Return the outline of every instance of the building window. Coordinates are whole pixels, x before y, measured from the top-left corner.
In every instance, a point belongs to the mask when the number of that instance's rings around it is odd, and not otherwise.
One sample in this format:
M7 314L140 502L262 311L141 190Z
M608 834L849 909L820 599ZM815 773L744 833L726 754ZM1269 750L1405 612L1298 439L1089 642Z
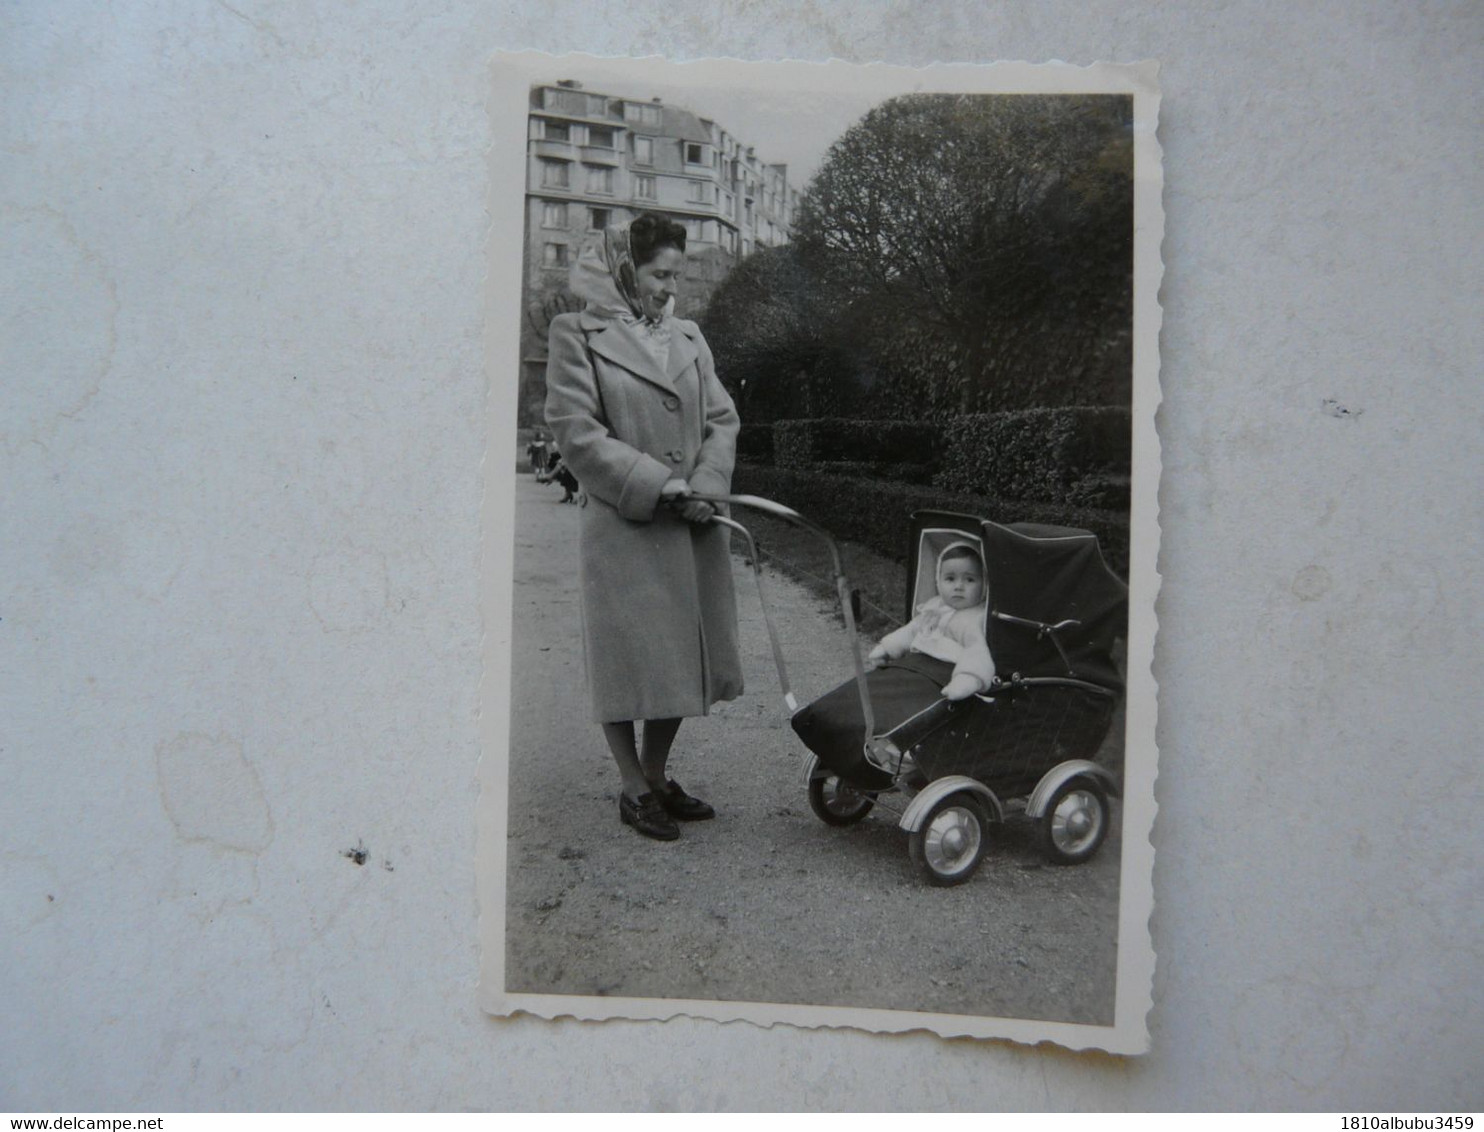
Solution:
M606 96L600 95L589 95L587 98L587 114L591 117L602 117L607 115L607 101Z
M696 203L711 203L711 186L708 182L692 181L688 183L688 201Z
M546 228L560 228L565 229L568 225L568 212L566 202L545 202L543 208L542 226Z
M570 125L565 122L556 122L547 120L544 124L544 137L548 140L565 142L570 141Z
M614 190L614 171L610 168L594 166L586 166L586 191L590 193L611 194Z
M686 163L691 164L704 164L703 147L700 143L684 143L684 158Z
M564 188L570 188L570 171L568 162L556 161L542 161L542 183L543 187Z
M634 159L636 163L648 165L653 164L653 139L646 137L634 137Z
M615 148L615 130L611 128L593 126L588 129L589 139L588 144L594 147L610 149Z
M635 196L640 199L655 200L657 196L656 189L656 178L652 175L635 175Z
M661 121L661 108L657 105L637 103L625 103L625 117L628 121L640 123L647 126L659 126Z
M577 114L584 113L586 106L586 96L579 92L562 89L548 88L544 90L544 108L551 110L557 110Z
M545 243L544 248L543 264L548 268L564 268L568 266L568 245L557 243Z
M685 219L683 222L689 240L700 240L702 237L702 222L695 219Z
M605 208L589 208L589 230L601 231L610 225L611 221L612 210Z

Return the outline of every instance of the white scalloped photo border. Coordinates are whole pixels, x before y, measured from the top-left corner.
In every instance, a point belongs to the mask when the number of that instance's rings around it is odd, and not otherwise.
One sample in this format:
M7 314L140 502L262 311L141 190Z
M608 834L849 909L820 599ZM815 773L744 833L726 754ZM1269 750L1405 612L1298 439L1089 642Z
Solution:
M682 1016L769 1026L847 1027L876 1032L930 1031L941 1036L1007 1040L1129 1055L1147 1052L1155 957L1152 939L1157 687L1152 670L1157 625L1160 450L1155 418L1161 399L1159 364L1163 232L1162 153L1157 137L1160 104L1157 63L1071 65L1063 63L944 64L914 68L878 64L767 62L714 59L686 62L524 52L496 55L491 62L488 108L492 140L488 164L488 271L484 298L487 389L480 593L484 627L477 847L481 958L480 1005L494 1016L525 1014L545 1018L662 1020ZM510 714L516 387L508 378L518 350L521 277L521 226L511 221L523 211L529 86L569 71L622 87L653 83L812 92L857 89L886 97L916 91L979 93L1127 93L1134 98L1135 219L1132 425L1133 434L1123 826L1114 1019L1108 1026L903 1011L728 1001L651 999L509 993L504 986L507 770Z

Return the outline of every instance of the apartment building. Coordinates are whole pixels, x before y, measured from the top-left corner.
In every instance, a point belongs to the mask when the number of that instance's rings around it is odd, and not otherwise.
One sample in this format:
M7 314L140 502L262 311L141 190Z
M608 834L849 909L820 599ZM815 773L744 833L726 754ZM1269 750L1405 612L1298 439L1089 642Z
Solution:
M696 317L733 266L755 250L788 242L798 201L798 191L789 185L786 164L770 164L718 123L658 99L642 99L587 90L579 82L563 81L532 88L528 125L520 421L523 427L540 423L544 398L545 330L552 314L567 308L567 272L584 245L609 224L620 223L645 210L657 210L684 224L687 230L687 275L676 307L683 317Z

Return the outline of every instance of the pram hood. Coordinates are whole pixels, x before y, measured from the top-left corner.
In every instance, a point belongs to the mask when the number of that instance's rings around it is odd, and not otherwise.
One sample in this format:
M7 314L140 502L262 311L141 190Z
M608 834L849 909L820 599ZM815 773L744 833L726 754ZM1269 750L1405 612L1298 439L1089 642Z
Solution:
M979 550L984 560L989 613L986 635L998 676L1075 678L1118 692L1123 686L1113 659L1114 641L1126 633L1127 586L1106 566L1095 535L1085 530L1024 523L1004 525L989 520L948 512L924 511L913 514L906 615L936 593L937 566L942 553L950 544L967 542ZM1052 633L1042 628L1070 620L1078 623Z

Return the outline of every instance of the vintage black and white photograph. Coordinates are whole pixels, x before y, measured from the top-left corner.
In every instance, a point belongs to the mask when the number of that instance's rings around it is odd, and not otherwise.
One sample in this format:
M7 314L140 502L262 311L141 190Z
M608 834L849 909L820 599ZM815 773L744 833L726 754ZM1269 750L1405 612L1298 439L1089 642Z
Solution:
M1153 681L1160 176L1153 67L1008 66L908 69L517 55L495 61L490 110L497 131L523 136L525 163L492 168L484 578L486 625L482 782L483 1002L494 1013L644 1018L680 1015L996 1037L1132 1052L1143 1049L1152 967L1148 928L1155 762Z

